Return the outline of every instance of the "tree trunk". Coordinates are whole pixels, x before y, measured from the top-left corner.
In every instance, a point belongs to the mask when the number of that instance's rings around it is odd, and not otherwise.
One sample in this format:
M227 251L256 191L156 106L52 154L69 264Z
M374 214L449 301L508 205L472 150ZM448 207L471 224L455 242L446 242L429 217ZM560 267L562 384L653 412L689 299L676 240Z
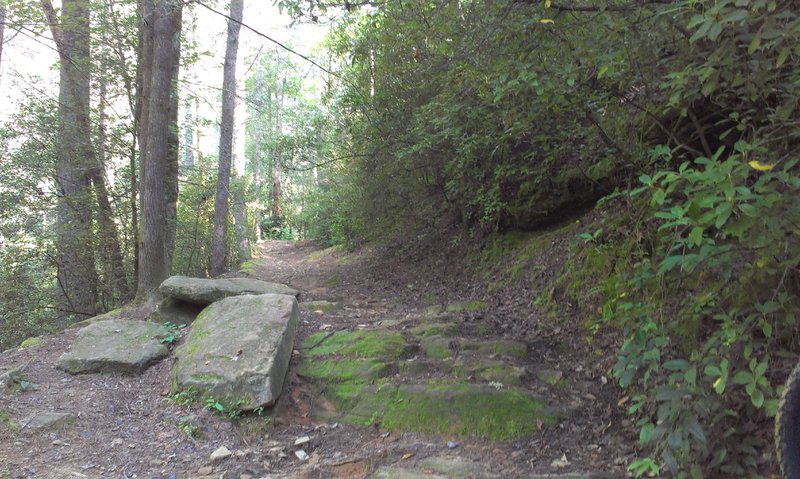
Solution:
M90 18L88 0L63 0L61 22L57 17L50 0L42 0L41 4L50 25L60 59L59 119L55 182L58 193L56 239L59 321L63 326L69 318L82 319L96 314L98 304L97 279L92 231L92 197L90 183L90 173L95 161L91 140L90 115Z
M101 72L99 90L100 103L98 107L99 114L96 155L96 165L90 172L90 179L93 186L98 208L97 213L100 232L99 249L103 264L103 309L107 310L129 300L129 291L117 226L114 220L114 212L110 201L104 172L107 159L105 144L107 140L105 106L107 99L107 79ZM103 57L100 62L101 71L105 72L109 67ZM102 38L102 44L107 46L108 40L104 31ZM103 15L101 21L105 19Z
M253 125L254 130L253 135L253 150L251 163L253 174L255 205L253 209L254 225L254 235L255 241L261 241L261 210L262 180L261 176L262 162L261 156L262 142L262 121L260 108L257 110L253 110ZM264 105L261 100L263 93L263 69L261 65L258 65L254 89L255 90L256 104L260 107Z
M237 174L238 184L234 185L232 192L232 213L234 220L235 235L237 251L237 264L240 265L252 257L248 233L246 201L244 191L244 179Z
M217 276L225 272L227 251L227 234L229 203L229 189L231 168L236 84L235 74L239 32L243 15L243 0L231 0L230 19L228 23L227 42L224 66L222 105L219 152L219 163L216 190L214 224L211 255L209 263L210 275Z
M270 201L271 213L271 222L273 228L282 228L282 188L281 167L282 147L281 149L282 121L284 93L286 80L284 79L277 87L275 97L275 139L276 143L274 148L271 172L272 180L272 185Z
M175 207L177 196L177 170L178 164L177 137L177 94L175 90L180 56L180 41L182 2L178 0L139 0L143 31L141 63L142 96L140 129L141 161L141 227L137 299L147 299L170 274L175 232Z

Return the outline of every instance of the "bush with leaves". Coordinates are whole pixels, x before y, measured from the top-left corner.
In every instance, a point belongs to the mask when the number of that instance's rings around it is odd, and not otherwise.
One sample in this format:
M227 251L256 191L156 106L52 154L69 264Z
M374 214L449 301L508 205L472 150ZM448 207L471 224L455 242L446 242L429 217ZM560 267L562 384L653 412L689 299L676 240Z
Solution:
M629 410L639 418L641 443L652 448L650 455L630 465L637 475L658 474L664 467L678 477L730 476L755 477L770 466L763 462L762 450L771 447L771 438L761 434L776 410L777 385L771 367L779 360L781 350L797 348L800 281L800 158L797 154L800 93L798 64L794 58L800 53L800 18L789 2L761 1L675 2L678 21L685 22L691 35L689 48L674 60L663 87L670 95L665 107L692 127L697 148L707 154L693 155L689 148L661 147L655 151L667 163L650 175L640 176L641 185L631 195L647 194L653 211L655 250L640 261L628 281L606 305L606 316L624 327L626 336L614 373L623 387L637 390Z

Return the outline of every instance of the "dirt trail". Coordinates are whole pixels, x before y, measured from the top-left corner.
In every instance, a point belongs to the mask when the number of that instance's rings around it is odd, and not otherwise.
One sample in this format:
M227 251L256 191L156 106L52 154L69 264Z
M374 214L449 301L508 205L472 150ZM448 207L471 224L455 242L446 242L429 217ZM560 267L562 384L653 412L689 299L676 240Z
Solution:
M52 367L76 335L74 330L44 338L40 345L0 353L0 373L23 366L25 389L18 382L0 398L0 478L232 478L499 477L590 477L569 472L598 472L610 477L625 477L625 465L632 460L636 438L617 405L616 391L603 374L614 351L604 352L603 345L582 346L583 337L567 325L528 328L537 332L526 338L509 337L507 323L539 321L512 301L488 302L487 310L455 310L459 324L482 330L482 341L524 339L530 347L525 355L517 358L514 366L526 371L518 387L540 396L547 405L567 411L554 425L542 424L519 440L493 442L461 437L384 430L380 426L360 427L336 421L333 405L323 398L321 385L297 374L304 355L303 341L314 333L381 329L404 332L425 325L432 306L479 299L480 287L463 278L446 277L441 265L411 264L397 260L380 260L368 251L348 255L336 249L321 251L309 244L271 241L261 245L259 257L238 274L285 283L301 291L301 301L325 300L339 302L341 307L329 311L303 308L295 351L282 398L269 414L232 419L196 405L181 405L175 400L169 401L171 358L157 364L138 377L70 376ZM47 431L32 431L18 426L29 415L42 412L62 412L74 415L72 422ZM229 457L212 461L211 454L223 445L232 452ZM294 442L307 435L311 441L296 447ZM302 461L294 453L301 448L309 457ZM405 376L397 371L395 381L402 382ZM465 380L479 382L479 378L468 375Z

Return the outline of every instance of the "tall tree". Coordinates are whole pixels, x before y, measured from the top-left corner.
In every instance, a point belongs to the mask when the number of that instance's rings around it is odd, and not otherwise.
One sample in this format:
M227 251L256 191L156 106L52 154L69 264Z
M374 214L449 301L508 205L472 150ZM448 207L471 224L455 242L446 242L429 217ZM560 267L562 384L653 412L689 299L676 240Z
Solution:
M97 286L98 282L92 238L92 215L91 172L95 164L94 153L91 142L90 113L90 18L89 0L63 0L61 16L59 20L50 0L40 0L57 47L60 61L59 116L55 183L58 191L56 257L58 268L58 304L60 311L59 321L63 324L68 318L93 316L97 312L98 300Z
M238 49L238 42L243 14L243 0L232 0L230 7L230 18L228 22L227 39L223 77L222 109L219 148L219 162L215 204L214 228L211 254L209 264L210 273L213 277L221 274L226 270L228 216L229 208L229 191L232 156L235 101L236 87L236 60Z
M281 169L282 161L282 150L281 137L283 133L283 111L284 97L286 86L286 77L284 76L282 80L276 83L274 106L275 118L275 143L271 165L272 188L270 194L271 224L273 228L282 228L282 211L283 193Z
M4 38L4 34L6 14L6 7L4 1L0 0L0 68L2 65L2 55Z
M183 3L179 0L139 0L141 38L139 71L141 104L138 112L140 129L139 142L141 146L141 223L137 298L146 299L171 272L175 230L178 161L177 100L176 83L180 59L180 42L182 7Z

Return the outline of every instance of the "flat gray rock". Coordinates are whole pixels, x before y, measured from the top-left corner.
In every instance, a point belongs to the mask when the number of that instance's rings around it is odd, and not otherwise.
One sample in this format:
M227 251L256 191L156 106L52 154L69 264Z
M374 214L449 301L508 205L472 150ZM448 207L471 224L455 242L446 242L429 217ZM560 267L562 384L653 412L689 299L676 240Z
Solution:
M75 418L73 415L66 413L44 412L39 412L31 415L21 421L20 426L26 429L51 429L61 427L73 422Z
M163 296L182 301L203 305L211 304L226 297L246 295L279 294L298 297L300 292L290 287L282 284L269 282L248 278L230 278L212 279L194 278L182 276L171 276L160 285L159 291Z
M212 304L203 310L193 324L192 329L185 341L175 352L177 362L172 373L178 390L193 389L208 395L228 406L243 410L250 410L273 404L281 392L293 347L299 314L298 303L294 297L280 294L265 294L225 298Z
M96 322L79 330L76 340L67 351L57 360L56 367L71 374L96 373L139 374L155 362L167 356L168 350L159 340L166 332L162 325L150 322L114 319Z

